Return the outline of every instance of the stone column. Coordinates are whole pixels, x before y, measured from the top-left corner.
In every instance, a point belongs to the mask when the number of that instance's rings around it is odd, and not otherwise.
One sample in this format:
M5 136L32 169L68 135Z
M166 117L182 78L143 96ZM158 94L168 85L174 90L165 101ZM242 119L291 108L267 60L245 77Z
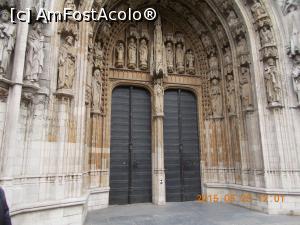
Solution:
M154 147L152 155L153 169L153 173L152 178L153 186L152 195L153 203L159 205L164 205L166 202L166 192L165 181L164 158L164 141L163 130L164 108L163 110L164 104L164 89L162 84L162 80L158 79L160 80L155 80L154 88L153 109L153 131Z
M13 83L9 90L5 129L3 148L2 162L1 175L2 179L6 180L10 180L14 175L18 173L17 169L19 169L22 167L18 164L21 159L20 154L21 156L20 150L17 146L18 140L18 136L17 132L21 98L24 67L28 31L29 27L28 23L23 23L19 22L17 26L17 36L14 54L13 68L12 73L12 81ZM27 0L24 3L24 8L29 5Z

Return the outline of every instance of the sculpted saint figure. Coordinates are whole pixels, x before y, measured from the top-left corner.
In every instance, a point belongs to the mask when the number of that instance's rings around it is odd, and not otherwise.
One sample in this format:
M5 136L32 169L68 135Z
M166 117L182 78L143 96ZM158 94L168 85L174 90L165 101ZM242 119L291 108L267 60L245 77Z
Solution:
M195 74L195 58L192 50L190 49L189 49L186 54L186 65L187 73L191 74Z
M173 44L170 42L169 41L166 45L166 49L167 67L168 73L173 73L174 71L174 59Z
M300 106L300 55L298 54L295 59L292 75L294 87L294 89L297 94L298 99L298 103Z
M232 63L232 59L231 52L229 47L226 47L225 49L224 60L224 64L227 65Z
M241 97L242 101L242 105L243 109L247 109L251 107L252 107L252 99L251 90L250 73L250 69L247 67L241 67L240 80Z
M101 71L98 69L97 68L94 72L93 76L92 89L92 106L94 111L100 111L101 109L102 90L102 84Z
M43 48L43 47L42 24L38 23L34 24L31 31L29 32L28 37L26 54L25 75L24 79L25 81L36 85L43 70L44 53Z
M272 104L273 103L279 103L280 101L280 87L278 74L275 61L273 58L269 58L265 67L265 71L264 75L265 81L266 90L268 103Z
M234 75L230 74L227 77L227 109L230 115L231 114L235 114L235 86L233 76Z
M125 67L124 66L124 46L123 42L119 42L117 45L116 50L116 67L119 68Z
M103 46L101 42L99 41L95 43L94 58L95 56L95 67L101 69L103 69L104 63L104 57Z
M129 40L128 49L128 68L131 69L135 69L136 67L137 60L136 53L137 48L135 39L132 36Z
M0 77L4 75L7 71L7 67L8 67L11 54L14 48L15 43L16 29L15 25L11 23L10 22L10 13L6 10L2 10L0 18Z
M178 44L177 42L176 49L176 62L177 72L181 74L182 73L184 73L184 52L183 45L180 41Z
M164 89L162 85L158 80L154 85L154 95L155 93L154 101L154 105L155 115L159 115L163 114L164 98Z
M76 11L76 6L74 2L74 0L66 0L64 7L65 8L72 9L70 10Z
M231 27L232 26L233 26L238 23L238 19L234 11L232 10L231 9L227 18L228 25Z
M147 41L143 38L142 40L141 38L139 49L139 55L140 65L140 69L145 70L148 68L148 48Z
M263 46L267 44L272 44L273 42L273 37L271 29L270 29L266 26L264 26L260 31L261 43Z
M72 89L73 85L73 81L75 76L75 68L76 54L76 50L74 46L75 41L73 36L67 36L64 43L60 49L59 56L59 63L58 68L59 72L58 79L58 89Z
M213 54L211 54L209 60L209 65L211 69L214 68L218 68L218 58Z
M210 47L212 44L210 39L208 35L204 34L202 35L202 39L201 39L204 46L206 48Z
M237 52L240 54L247 52L247 43L245 38L243 37L239 37L239 39L237 47Z
M214 117L221 117L222 115L223 108L222 106L222 102L221 89L219 83L220 82L216 79L213 79L211 83L211 94L212 112Z
M255 0L252 6L251 5L251 10L253 14L253 15L256 19L262 16L263 15L267 14L266 13L262 5L259 0Z

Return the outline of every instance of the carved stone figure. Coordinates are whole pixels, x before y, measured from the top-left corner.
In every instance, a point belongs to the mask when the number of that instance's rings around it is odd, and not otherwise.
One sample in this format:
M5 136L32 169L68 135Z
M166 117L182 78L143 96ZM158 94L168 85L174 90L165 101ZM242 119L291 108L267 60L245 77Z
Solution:
M60 49L58 62L59 60L58 71L59 71L58 78L58 89L72 89L73 85L73 81L75 76L75 68L76 54L76 50L74 46L75 41L73 36L67 36L64 43L63 44Z
M230 75L227 75L227 107L228 112L230 115L235 114L236 110L235 101L236 97L235 96L235 89L234 78L232 74L228 74Z
M251 12L252 12L255 19L257 19L265 15L266 14L265 10L260 2L260 0L254 0L254 2L252 6L251 7Z
M7 10L3 10L1 11L0 24L0 77L5 75L7 71L7 67L8 67L12 51L13 51L15 43L16 27L15 25L10 22L10 14Z
M64 8L66 8L70 9L74 11L76 11L76 6L74 2L74 0L66 0L65 5L64 3Z
M238 54L242 54L248 51L247 47L247 43L245 38L240 36L238 37L237 50Z
M94 54L94 58L95 58L94 62L95 68L97 68L101 70L102 68L103 70L104 64L104 55L103 46L101 41L97 41L96 43L95 41Z
M217 24L216 33L217 31L217 35L219 39L219 40L223 42L226 38L225 37L225 32L221 24L219 24L218 26Z
M116 49L116 67L119 68L123 68L124 66L124 43L122 42L118 42Z
M43 63L44 59L43 42L42 27L42 23L38 23L34 24L31 31L29 32L28 37L26 54L25 73L24 81L33 84L38 85L37 81L38 82L39 78L43 71Z
M222 117L223 113L222 98L222 94L220 85L218 79L213 79L211 82L211 86L210 91L211 99L212 109L213 117L219 118L217 117Z
M147 41L143 38L142 40L141 38L139 49L139 61L140 69L142 70L146 70L148 67L148 48Z
M300 55L298 54L295 59L294 61L294 65L292 73L293 82L294 86L294 89L297 95L298 100L298 104L300 107Z
M92 85L92 107L93 111L100 112L101 110L102 91L102 84L101 71L98 69L97 68L94 72L93 76Z
M192 50L190 49L189 49L186 54L186 70L188 74L195 74L195 57Z
M260 35L261 41L262 46L269 44L273 44L273 36L272 32L270 28L266 26L263 26L260 31Z
M250 74L250 69L247 67L241 67L240 80L241 96L242 104L242 108L245 110L252 108L253 103L252 102L252 96Z
M166 47L166 55L167 67L168 73L173 73L174 71L174 59L173 44L171 42L167 42Z
M289 54L290 56L294 56L298 53L300 53L300 11L299 13L300 7L300 2L297 0L290 0L285 2L286 6L285 7L286 19L287 22L290 42L289 50Z
M224 56L224 64L227 65L232 63L232 59L230 47L225 47L225 52L223 58Z
M180 74L184 73L184 53L183 44L180 42L176 44L176 64L177 72Z
M214 68L218 68L218 58L213 54L211 54L209 60L209 65L211 69Z
M237 24L239 21L234 11L232 10L231 9L227 18L228 25L231 27Z
M209 48L212 44L211 40L208 35L204 34L202 34L202 38L201 39L203 44L205 48Z
M128 47L128 68L130 69L134 69L136 68L137 60L137 54L136 56L137 51L137 47L135 39L132 36L129 40Z
M164 100L164 89L162 83L162 81L158 80L154 85L154 113L157 117L157 115L161 115L163 114Z
M268 103L272 105L272 104L276 103L280 103L280 86L279 77L276 65L275 59L271 58L267 60L265 67L265 71L264 75L266 90Z

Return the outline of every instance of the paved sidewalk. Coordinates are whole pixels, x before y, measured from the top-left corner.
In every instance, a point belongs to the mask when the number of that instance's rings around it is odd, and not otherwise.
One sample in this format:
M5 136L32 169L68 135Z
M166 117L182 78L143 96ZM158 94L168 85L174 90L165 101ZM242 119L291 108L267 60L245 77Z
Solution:
M265 214L253 211L243 208L227 204L202 204L195 202L186 202L182 203L169 203L165 206L156 206L152 204L140 204L120 206L111 206L106 209L90 212L88 215L85 225L300 225L300 217L294 216L270 215Z

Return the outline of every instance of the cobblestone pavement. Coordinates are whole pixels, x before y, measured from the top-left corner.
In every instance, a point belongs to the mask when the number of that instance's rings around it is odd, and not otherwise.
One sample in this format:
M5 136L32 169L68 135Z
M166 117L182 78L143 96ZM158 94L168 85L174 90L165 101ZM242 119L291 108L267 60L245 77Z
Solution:
M300 225L300 217L296 216L269 215L235 206L226 204L203 204L195 202L186 202L182 203L169 203L165 206L158 206L151 204L139 204L120 206L111 206L106 209L90 212L88 215L85 225Z

